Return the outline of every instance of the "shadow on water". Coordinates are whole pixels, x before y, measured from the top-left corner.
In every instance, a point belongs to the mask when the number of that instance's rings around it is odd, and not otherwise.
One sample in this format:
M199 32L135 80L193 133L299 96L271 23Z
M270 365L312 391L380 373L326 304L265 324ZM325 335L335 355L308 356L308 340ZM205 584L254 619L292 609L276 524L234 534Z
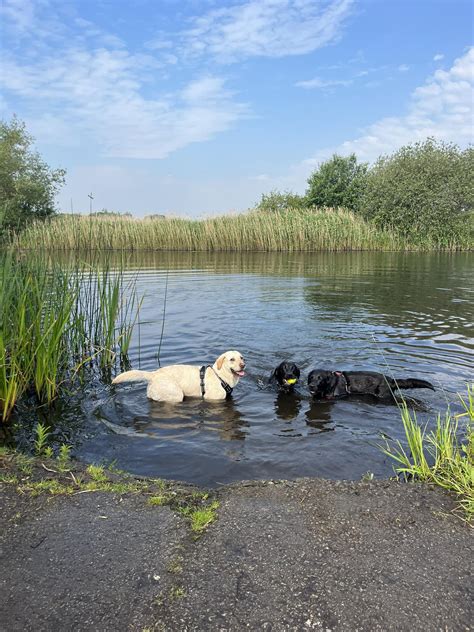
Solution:
M137 275L137 293L146 295L130 347L132 368L155 369L162 325L165 285L168 278L167 306L161 357L162 364L185 363L200 365L211 362L225 349L238 348L248 361L248 374L238 385L231 400L216 405L190 399L175 407L148 401L143 383L116 386L97 382L76 397L49 422L69 441L74 438L77 456L92 461L115 461L119 467L143 475L160 476L210 485L242 479L323 476L330 478L358 478L370 469L376 476L392 475L392 465L376 447L382 433L401 440L403 432L397 407L361 398L322 403L310 401L305 379L310 368L322 367L334 370L376 370L398 377L422 377L436 385L436 392L411 391L406 394L419 400L419 418L426 421L447 406L472 378L474 301L473 254L371 253L200 253L153 252L147 253L108 253L108 264L124 265L130 277ZM302 375L298 393L286 395L258 386L283 359L291 359L301 367Z

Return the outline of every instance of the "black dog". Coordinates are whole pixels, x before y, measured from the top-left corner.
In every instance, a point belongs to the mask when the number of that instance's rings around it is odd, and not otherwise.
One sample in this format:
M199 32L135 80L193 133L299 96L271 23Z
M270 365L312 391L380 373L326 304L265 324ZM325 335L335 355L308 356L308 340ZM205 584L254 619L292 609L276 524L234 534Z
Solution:
M310 372L308 376L308 388L315 399L331 399L351 395L372 395L380 399L389 400L394 398L393 394L396 390L406 388L427 388L435 390L432 384L427 381L413 378L403 379L394 379L378 372L348 371L333 371L317 369Z
M292 362L284 361L277 366L272 373L269 379L269 382L277 385L280 390L287 392L289 392L293 390L295 384L297 384L300 376L300 369Z

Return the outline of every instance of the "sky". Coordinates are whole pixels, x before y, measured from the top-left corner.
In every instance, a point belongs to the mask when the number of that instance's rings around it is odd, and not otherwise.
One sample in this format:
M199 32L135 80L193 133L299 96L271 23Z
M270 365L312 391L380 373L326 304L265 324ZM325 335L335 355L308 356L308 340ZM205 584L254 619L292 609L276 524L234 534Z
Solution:
M309 174L334 153L345 155L355 152L360 160L370 162L405 145L431 136L463 146L473 141L474 50L473 43L473 3L469 0L2 0L0 4L1 85L0 106L2 120L20 117L36 140L36 148L51 167L67 169L66 184L56 198L61 211L86 212L89 208L88 193L92 193L94 210L109 209L141 217L155 213L199 217L244 210L256 204L263 194L275 190L304 193Z

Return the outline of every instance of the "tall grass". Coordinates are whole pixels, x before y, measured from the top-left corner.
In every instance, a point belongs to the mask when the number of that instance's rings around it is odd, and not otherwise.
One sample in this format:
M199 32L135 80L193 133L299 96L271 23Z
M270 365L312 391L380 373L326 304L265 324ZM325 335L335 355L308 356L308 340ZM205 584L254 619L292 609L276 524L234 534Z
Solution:
M254 211L236 215L228 215L202 220L172 218L156 219L139 219L121 216L86 217L82 216L58 216L47 222L32 224L13 237L13 243L17 248L59 250L136 250L227 251L315 251L384 250L427 250L437 248L437 244L428 239L415 243L411 243L394 232L380 229L351 212L341 209L315 209L290 209L279 212ZM445 248L454 250L470 247L466 237L466 243L454 243Z
M68 387L77 376L96 366L105 369L110 368L118 358L125 361L139 302L133 288L128 289L125 296L123 275L106 267L101 269L78 265L74 268L62 268L38 257L34 259L19 257L11 252L5 251L0 254L0 419L5 422L23 396L31 397L40 405L50 405L62 390Z
M468 521L474 520L474 385L468 387L467 397L459 396L465 412L459 415L452 415L449 408L444 415L438 414L434 429L428 431L426 426L419 425L415 411L410 411L405 402L401 406L401 416L407 443L407 449L398 441L394 443L386 442L380 449L396 462L395 471L405 477L435 484L455 493ZM465 427L461 430L459 420L467 418Z

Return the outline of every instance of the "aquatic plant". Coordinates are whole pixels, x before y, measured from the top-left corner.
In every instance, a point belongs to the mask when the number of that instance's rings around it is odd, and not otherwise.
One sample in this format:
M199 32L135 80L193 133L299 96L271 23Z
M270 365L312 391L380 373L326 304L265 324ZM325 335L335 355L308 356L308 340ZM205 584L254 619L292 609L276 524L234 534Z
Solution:
M134 280L126 284L121 268L112 270L107 265L101 268L77 263L74 267L61 267L44 257L28 258L10 251L1 251L0 256L0 420L7 421L17 403L23 397L33 398L40 405L49 405L57 398L60 391L68 388L76 377L97 366L103 369L110 369L118 358L125 361L134 324L141 304L134 289Z
M139 219L122 216L59 216L45 222L34 223L13 237L13 245L18 248L56 250L170 250L193 251L332 251L336 252L355 250L427 250L439 248L439 244L431 238L419 239L414 243L393 231L385 230L345 209L288 208L280 211L255 211L200 220L173 218L151 218ZM467 249L473 245L467 230L462 240L442 244L445 250Z
M408 447L408 451L400 441L392 442L385 440L385 445L381 446L382 451L396 462L395 471L406 479L414 479L435 484L455 493L467 519L471 521L474 517L474 408L472 404L473 387L471 385L468 389L468 399L459 396L466 412L460 415L453 415L449 408L444 415L438 414L434 429L428 430L426 425L422 426L418 421L415 412L409 410L405 401L400 408L401 416ZM468 419L464 429L459 428L459 420L466 415Z

